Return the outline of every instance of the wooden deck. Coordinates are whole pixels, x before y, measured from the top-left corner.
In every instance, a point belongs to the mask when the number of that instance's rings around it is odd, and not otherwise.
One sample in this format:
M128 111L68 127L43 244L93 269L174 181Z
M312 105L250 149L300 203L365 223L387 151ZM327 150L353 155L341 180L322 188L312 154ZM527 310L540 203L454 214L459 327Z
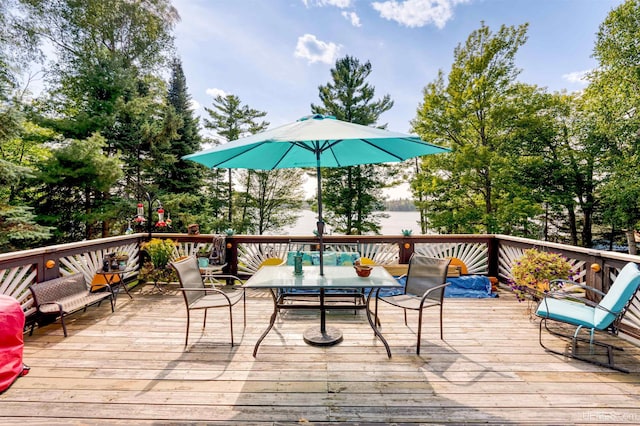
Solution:
M248 292L248 326L243 332L240 305L235 308L237 346L231 349L225 310L211 310L206 331L201 335L201 314L196 314L188 351L184 351L185 312L182 297L173 287L161 295L148 286L133 289L133 301L121 293L114 314L106 304L68 318L69 337L64 339L59 322L35 331L34 336L25 336L25 361L32 369L0 397L0 424L119 424L216 423L222 424L373 423L453 423L536 424L640 423L640 348L619 340L627 350L616 359L633 373L625 374L545 353L538 344L538 323L530 320L525 303L517 303L511 294L502 292L500 299L446 299L445 304L445 342L438 339L436 310L427 311L421 356L415 356L415 321L408 329L403 323L401 311L388 306L381 306L382 329L391 346L393 357L388 360L383 345L375 339L363 313L337 312L328 314L328 323L343 330L344 342L328 349L308 346L301 340L304 329L319 322L317 312L286 312L263 343L256 359L252 357L253 346L267 324L271 309L271 300L264 292Z

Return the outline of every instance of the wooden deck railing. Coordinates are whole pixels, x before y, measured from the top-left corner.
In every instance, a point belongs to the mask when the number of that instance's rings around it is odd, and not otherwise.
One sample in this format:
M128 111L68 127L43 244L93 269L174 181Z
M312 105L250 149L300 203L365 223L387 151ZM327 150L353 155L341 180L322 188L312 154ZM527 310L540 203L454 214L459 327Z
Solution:
M606 292L622 266L628 262L640 263L640 256L636 256L501 235L466 235L369 236L324 236L324 245L327 252L356 252L381 264L406 264L411 254L415 252L436 257L457 257L464 262L470 273L496 277L505 285L511 278L511 266L524 250L532 247L564 254L572 264L577 280ZM13 296L20 302L27 316L33 313L34 309L28 288L33 283L77 272L84 273L89 283L102 264L103 254L113 252L123 252L129 255L129 268L138 269L140 262L140 243L148 239L148 234L144 233L46 247L24 251L0 254L0 293ZM287 251L294 251L300 248L311 249L317 248L318 240L315 236L267 236L235 235L227 238L227 260L229 272L240 277L247 277L254 273L263 259L274 256L286 259ZM156 238L170 238L177 242L176 254L191 254L197 252L198 247L212 243L212 235L163 234L152 234ZM637 296L623 322L625 332L640 340L640 300Z

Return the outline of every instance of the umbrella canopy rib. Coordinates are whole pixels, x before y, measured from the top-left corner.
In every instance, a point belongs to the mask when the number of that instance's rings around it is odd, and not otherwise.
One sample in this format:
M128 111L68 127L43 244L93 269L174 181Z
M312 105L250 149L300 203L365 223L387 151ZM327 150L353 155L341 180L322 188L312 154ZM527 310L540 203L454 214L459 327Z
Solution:
M269 170L272 170L277 169L279 164L284 160L291 151L293 149L294 145L289 145L287 149L274 164L272 168ZM306 147L303 148L307 149Z
M395 158L399 161L405 160L401 157L393 153L388 150L381 147L365 139L362 139L362 141L371 146Z
M253 146L248 146L248 148L242 151L235 154L230 157L216 163L215 163L209 167L212 168L219 168L217 167L226 168L230 168L222 165L226 162L228 162L244 155L250 152L258 147L258 145L251 145Z

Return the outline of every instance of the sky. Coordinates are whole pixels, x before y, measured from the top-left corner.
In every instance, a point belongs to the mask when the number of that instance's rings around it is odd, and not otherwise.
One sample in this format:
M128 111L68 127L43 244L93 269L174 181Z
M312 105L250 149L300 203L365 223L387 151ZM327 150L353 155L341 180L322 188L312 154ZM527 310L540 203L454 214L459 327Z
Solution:
M238 96L242 104L267 113L265 120L273 127L296 120L311 113L310 105L319 103L318 86L331 82L330 72L338 59L348 55L372 64L372 71L367 81L375 88L375 100L388 94L394 102L393 108L381 115L378 125L386 124L389 130L408 133L421 101L424 87L435 79L440 69L447 75L453 62L454 49L465 42L470 34L484 23L495 33L502 25L515 26L528 23L527 42L519 49L515 65L522 70L518 80L554 91L578 91L587 86L582 75L597 65L591 54L599 27L611 10L621 4L622 0L266 0L172 0L182 19L175 28L177 54L181 59L196 115L207 117L204 106L211 107L215 96L231 94ZM390 198L410 198L408 183L384 192ZM314 194L314 183L311 179L305 186L306 194Z
M528 23L527 41L516 56L516 64L521 70L520 81L546 88L550 91L576 91L586 87L582 75L597 65L591 56L598 28L612 8L621 4L622 0L322 0L172 0L182 19L175 28L177 54L181 59L196 113L206 117L204 106L211 107L215 95L238 95L242 104L267 113L266 120L274 127L310 114L310 105L319 103L318 86L331 82L330 72L338 59L350 54L362 63L369 61L373 67L368 81L375 89L375 100L389 94L395 107L381 115L378 125L386 123L389 130L408 133L422 98L422 89L435 79L439 70L448 73L453 62L453 50L484 22L495 33L503 24L513 26Z

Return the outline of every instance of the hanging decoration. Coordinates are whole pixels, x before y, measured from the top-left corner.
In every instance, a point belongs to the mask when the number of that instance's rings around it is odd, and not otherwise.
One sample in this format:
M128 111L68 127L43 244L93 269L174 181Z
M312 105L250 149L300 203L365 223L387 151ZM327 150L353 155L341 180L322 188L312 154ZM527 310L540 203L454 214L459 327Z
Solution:
M144 216L144 204L139 202L137 205L137 215L134 219L135 223L141 224L145 222L146 220Z
M156 227L161 228L167 227L167 223L164 219L164 215L165 211L162 207L157 208L158 220L156 224L155 225Z

